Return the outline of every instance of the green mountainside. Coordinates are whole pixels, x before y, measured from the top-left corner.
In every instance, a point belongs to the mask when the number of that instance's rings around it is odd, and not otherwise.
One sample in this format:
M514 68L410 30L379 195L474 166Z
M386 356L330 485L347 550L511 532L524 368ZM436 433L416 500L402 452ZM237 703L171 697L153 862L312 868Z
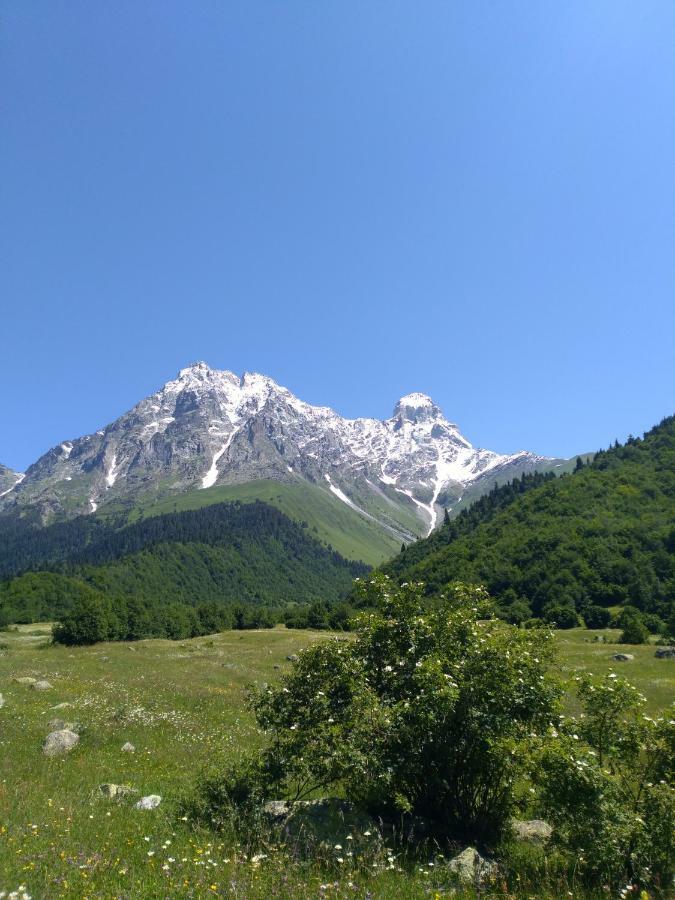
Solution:
M518 618L529 615L541 616L560 606L582 612L590 606L612 606L628 604L669 619L675 597L675 417L669 417L639 439L632 438L596 455L591 462L557 479L544 475L525 476L495 490L427 539L412 544L382 569L398 581L424 580L428 594L436 595L455 580L483 583L505 611L518 609Z
M169 512L200 508L215 503L234 500L244 503L260 500L275 507L295 521L307 523L310 533L324 544L336 550L345 558L365 561L371 565L377 565L390 558L400 549L401 541L400 536L395 536L382 527L381 521L371 521L341 501L327 489L298 478L296 482L282 482L270 480L258 480L236 485L218 485L207 489L155 499L152 495L141 498L129 515L130 522L143 515L147 517ZM420 529L414 513L410 510L407 525L411 530Z
M206 603L280 606L320 601L332 603L345 596L353 579L369 570L365 564L347 560L324 546L304 527L270 505L257 501L249 503L221 503L198 509L153 516L122 527L85 517L41 529L25 528L10 540L0 540L0 572L7 580L0 585L0 621L35 621L61 617L77 600L103 596L115 610L130 601L154 612L174 603L195 606Z

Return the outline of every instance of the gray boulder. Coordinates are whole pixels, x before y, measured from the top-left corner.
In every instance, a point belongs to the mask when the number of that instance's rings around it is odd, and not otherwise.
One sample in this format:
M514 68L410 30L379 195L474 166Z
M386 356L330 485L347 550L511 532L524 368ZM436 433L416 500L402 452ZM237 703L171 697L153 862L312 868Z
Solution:
M122 746L121 748L122 752L126 752L131 753L135 752L135 746L130 742L125 742Z
M552 826L546 821L537 819L531 820L519 820L513 819L511 823L512 832L518 840L534 844L545 845L551 837L553 830Z
M76 731L75 724L71 722L67 722L62 719L58 718L53 718L48 723L48 727L52 732L56 731L60 731L67 730Z
M298 856L311 857L318 851L329 852L333 857L343 852L360 853L367 849L375 849L381 845L381 832L372 818L345 800L334 798L288 803L284 801L268 801L264 807L264 812L269 821L280 829L282 839Z
M661 659L675 658L675 647L671 646L666 646L660 647L655 651L655 657Z
M22 676L20 677L14 677L13 679L16 683L24 685L35 685L38 680L30 676Z
M635 658L633 654L623 653L615 653L611 658L616 661L630 661Z
M48 734L43 746L43 752L48 756L52 756L61 755L70 752L80 741L79 735L72 731L67 729L52 732Z
M468 847L449 862L447 867L450 873L463 885L470 885L480 890L496 878L499 872L498 864L485 858L473 847Z
M160 804L162 799L160 795L148 795L143 797L135 804L135 808L141 810L151 810L157 808Z
M132 787L125 785L121 785L113 783L104 783L99 786L99 792L108 799L121 800L131 796L138 795L139 791Z
M52 684L46 680L36 680L31 686L32 690L44 691L49 690L53 688Z
M296 654L291 654L286 657L287 661L295 662L299 661L299 656Z

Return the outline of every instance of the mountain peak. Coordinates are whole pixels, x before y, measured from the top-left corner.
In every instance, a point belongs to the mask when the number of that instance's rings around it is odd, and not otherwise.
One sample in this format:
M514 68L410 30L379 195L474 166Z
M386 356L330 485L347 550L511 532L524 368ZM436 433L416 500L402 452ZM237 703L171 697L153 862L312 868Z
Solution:
M212 371L209 365L203 361L197 361L180 370L177 377L180 378L184 378L193 375L199 375L203 376Z
M418 392L414 392L401 397L394 408L394 418L400 418L415 423L432 419L443 418L443 414L441 410L428 395Z

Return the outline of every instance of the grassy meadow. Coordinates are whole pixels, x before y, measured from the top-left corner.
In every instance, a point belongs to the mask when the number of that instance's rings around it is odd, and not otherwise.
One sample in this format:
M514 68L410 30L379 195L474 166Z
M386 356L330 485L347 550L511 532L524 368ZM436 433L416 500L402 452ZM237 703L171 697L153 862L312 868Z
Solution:
M227 760L260 739L244 702L247 685L274 681L290 665L285 657L327 636L323 633L285 630L230 632L180 643L161 640L70 648L49 645L49 626L39 625L0 633L0 692L5 700L0 712L0 892L16 890L21 884L33 898L72 897L338 897L430 897L446 895L432 865L406 867L384 854L381 865L367 873L350 869L349 860L334 870L299 864L288 867L283 854L247 858L242 849L224 844L216 833L195 829L179 818L179 803L201 770ZM558 633L560 668L567 677L584 670L601 673L612 668L626 675L648 697L650 710L663 709L675 696L675 661L654 659L654 647L626 647L588 642L595 633L577 629ZM81 742L70 754L48 759L41 746L54 718L78 724ZM97 787L106 782L131 785L143 795L160 794L162 805L151 811L134 810L133 801L115 802L102 797ZM24 676L47 679L53 687L42 692L12 680ZM630 663L614 663L610 654L624 650L636 656ZM120 750L126 741L136 746L133 754ZM542 896L531 890L522 896Z

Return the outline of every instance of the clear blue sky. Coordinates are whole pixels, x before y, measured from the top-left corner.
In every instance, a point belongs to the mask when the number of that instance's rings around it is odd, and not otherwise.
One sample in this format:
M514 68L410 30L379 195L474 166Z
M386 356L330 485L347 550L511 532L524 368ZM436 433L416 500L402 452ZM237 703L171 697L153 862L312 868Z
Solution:
M477 446L570 455L646 429L675 408L675 3L626 0L548 2L257 0L1 0L0 10L0 462L22 469L49 447L109 422L193 360L204 359L214 367L265 372L310 402L330 405L344 415L388 416L397 397L414 389L429 393Z

